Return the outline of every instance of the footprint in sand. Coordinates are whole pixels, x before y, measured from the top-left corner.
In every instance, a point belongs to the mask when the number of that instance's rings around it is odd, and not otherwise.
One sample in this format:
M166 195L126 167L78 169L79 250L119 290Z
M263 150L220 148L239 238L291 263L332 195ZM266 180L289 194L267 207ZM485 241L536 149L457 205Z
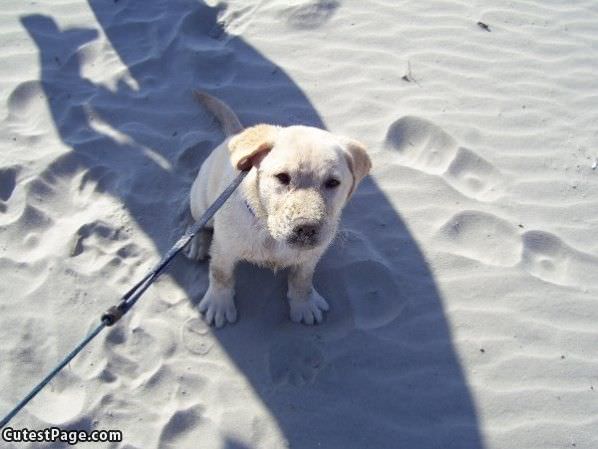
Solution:
M54 223L54 221L47 213L35 206L31 205L26 205L17 221L17 227L23 235L38 234L50 229Z
M129 242L129 237L122 231L101 220L97 220L79 227L72 238L70 249L70 256L77 259L77 268L81 273L93 274L107 269L112 280L117 283L128 282L135 268L140 261L141 251L136 244Z
M583 286L598 287L598 258L575 249L567 245L559 238L551 233L540 231L529 231L523 234L523 253L521 264L531 275L548 282L560 285Z
M0 205L4 204L1 202L7 202L12 195L14 190L16 186L16 179L18 171L18 168L14 167L6 167L1 169L0 170ZM0 207L0 212L4 212L3 211Z
M106 166L99 164L84 155L67 153L55 159L46 170L28 183L27 188L28 202L37 205L51 206L47 210L51 210L54 206L62 205L64 201L64 192L70 192L74 193L68 198L76 205L86 205L93 200L92 195L99 194L96 199L101 198L102 194L112 190L116 184L117 174Z
M323 271L318 278L318 284L321 288L321 293L333 301L332 308L345 307L351 309L347 312L343 310L334 310L330 318L330 329L341 328L341 323L335 322L337 315L353 321L356 328L366 330L380 328L391 322L399 316L407 302L403 296L395 277L391 270L383 263L373 260L350 261L342 266Z
M182 338L183 344L187 350L194 354L201 355L207 355L210 351L214 344L213 339L211 335L209 326L200 318L190 318L184 324L182 330Z
M29 253L36 252L35 258L42 254L65 252L72 257L80 256L87 274L97 272L97 266L93 268L93 264L98 258L105 258L103 266L120 266L123 261L131 267L131 262L138 263L137 248L125 241L124 233L108 230L109 226L98 222L82 225L74 234L70 241L57 236L55 229L58 222L59 228L72 229L83 221L90 206L102 210L103 192L110 190L116 177L115 173L103 166L97 165L90 169L85 166L87 159L83 157L71 156L61 156L53 161L45 171L22 184L22 191L26 196L26 200L12 210L9 216L3 216L6 222L0 225L10 225L7 235L11 241L20 242L21 248ZM4 205L3 200L14 196L19 167L13 167L8 169L0 170L0 210ZM72 211L65 215L64 210ZM118 241L115 246L112 238ZM15 210L22 206L22 210Z
M104 193L109 191L114 184L117 178L117 174L108 168L102 165L97 165L83 172L78 180L77 190L77 194L74 199L81 205L86 204L92 199L91 197L97 193Z
M465 195L479 200L492 201L502 194L503 176L494 166L471 150L460 146L455 139L433 123L416 117L407 116L395 121L388 130L385 141L386 147L399 152L403 164L431 174L440 176L455 189Z
M82 386L79 378L71 374L67 371L63 371L60 376L53 381L51 387L44 389L38 398L30 403L28 407L28 411L37 418L46 423L53 425L64 425L79 417L85 406L87 396L86 389Z
M106 366L102 368L104 382L112 382L116 378L121 378L139 385L147 381L160 370L164 363L176 350L177 345L176 338L171 329L161 318L146 318L138 326L134 322L140 318L132 317L127 325L110 327L104 343L104 354L108 356Z
M518 264L533 276L550 283L567 286L598 286L598 258L570 247L554 234L548 232L535 230L519 234L519 229L512 224L494 215L478 211L464 211L455 215L440 227L435 237L439 245L444 245L443 249L464 257L477 260L488 265L501 266L514 266Z
M478 260L483 263L496 266L515 266L521 258L522 245L520 236L517 227L506 221L494 215L478 211L464 211L456 214L443 225L436 234L439 248L467 258Z
M119 230L112 227L111 225L100 220L95 221L81 226L76 232L71 251L71 257L76 257L87 251L91 250L93 247L97 247L97 250L105 253L110 252L116 252L112 248L128 238Z
M101 199L103 193L111 189L116 178L116 174L102 165L97 165L91 168L86 167L90 162L85 156L73 156L69 153L54 160L48 168L38 176L30 180L25 186L27 198L24 214L39 216L43 214L50 220L54 219L59 220L70 218L58 212L65 209L65 193L72 193L66 196L67 201L79 208L89 208L89 204ZM13 184L8 181L4 183L0 174L0 184ZM33 223L39 223L45 220L36 219ZM37 230L43 231L47 226ZM20 220L26 220L26 216Z
M323 364L324 359L320 350L314 343L307 340L297 339L287 339L289 340L276 342L270 350L269 361L269 368L272 381L277 385L286 383L296 386L300 386L311 383L315 378L317 373Z
M194 436L190 435L190 434L197 430L197 425L200 423L203 410L203 407L199 405L194 405L186 409L175 411L163 427L159 439L160 442L159 447L164 447L170 444L177 443L181 445L176 447L188 447L186 443L191 443L191 441L185 441Z
M329 20L340 6L340 2L336 0L312 0L296 6L291 6L283 11L281 18L286 20L291 27L299 29L314 29L320 27Z
M24 136L40 135L47 129L51 129L53 125L49 123L50 118L46 112L47 106L47 101L45 92L41 82L37 81L26 81L19 84L10 94L7 101L8 113L7 121L11 124L11 129Z

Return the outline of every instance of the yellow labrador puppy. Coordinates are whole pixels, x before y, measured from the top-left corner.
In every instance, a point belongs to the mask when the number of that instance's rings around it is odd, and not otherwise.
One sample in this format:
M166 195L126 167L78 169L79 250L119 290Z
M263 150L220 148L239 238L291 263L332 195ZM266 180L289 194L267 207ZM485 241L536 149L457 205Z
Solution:
M314 127L294 126L285 127L263 124L244 129L235 114L221 101L204 93L195 92L196 98L219 119L227 137L205 160L192 186L190 196L190 210L194 219L198 219L241 170L252 169L236 191L208 224L214 230L210 246L210 230L205 230L196 236L186 248L188 258L200 260L210 255L209 288L198 306L206 321L218 327L236 320L237 314L234 302L234 268L238 261L245 260L274 269L289 267L288 292L291 320L309 325L321 322L324 313L329 307L326 301L313 287L312 278L316 264L334 237L342 209L359 183L369 172L371 163L364 146L358 142Z

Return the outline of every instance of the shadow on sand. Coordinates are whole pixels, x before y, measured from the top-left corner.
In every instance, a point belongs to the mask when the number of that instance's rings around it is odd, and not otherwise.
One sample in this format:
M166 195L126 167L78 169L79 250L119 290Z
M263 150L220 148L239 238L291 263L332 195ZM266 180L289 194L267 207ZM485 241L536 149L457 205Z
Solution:
M237 272L239 323L214 332L218 341L255 390L293 448L482 448L474 405L454 349L439 294L425 258L397 212L372 178L367 178L344 213L343 235L321 261L315 283L332 305L325 324L314 329L289 323L285 298L285 276L243 264ZM104 190L118 199L163 254L174 241L173 219L201 162L221 137L213 121L192 102L190 89L200 87L227 101L246 125L261 122L325 126L314 107L282 69L239 38L226 34L217 21L219 9L188 1L119 1L90 1L100 28L130 73L131 83L120 81L113 90L92 82L81 73L85 58L99 57L91 45L99 31L88 29L61 30L52 18L39 15L23 17L21 21L40 50L41 81L55 125L63 141L73 149L47 170L76 171L84 166L112 174ZM298 27L303 16L310 20L305 29L321 25L339 4L326 1L320 17L317 8L293 13L291 26ZM190 270L208 271L206 263L198 267L185 260L177 260L171 276L196 299L197 289L188 285ZM224 436L228 448L247 447L230 436ZM365 223L364 215L370 225L363 229L355 223Z

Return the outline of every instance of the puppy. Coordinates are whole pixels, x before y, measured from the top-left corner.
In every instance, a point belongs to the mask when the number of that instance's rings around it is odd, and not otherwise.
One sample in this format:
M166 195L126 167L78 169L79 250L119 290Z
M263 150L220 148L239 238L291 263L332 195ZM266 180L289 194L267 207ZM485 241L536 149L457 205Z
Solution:
M219 327L236 321L237 315L234 299L234 269L237 261L244 260L274 269L289 268L288 293L291 320L311 325L322 321L324 311L329 310L328 302L313 288L312 279L316 264L335 235L342 209L360 182L370 172L371 162L362 143L314 127L300 126L283 127L266 124L261 124L244 129L236 115L221 101L204 93L195 92L195 96L220 122L227 137L205 160L192 186L190 194L190 212L196 221L217 197L238 174L237 170L251 170L239 187L208 224L211 229L205 229L195 237L185 249L185 254L192 259L201 260L210 255L209 287L199 305L199 309L208 323Z

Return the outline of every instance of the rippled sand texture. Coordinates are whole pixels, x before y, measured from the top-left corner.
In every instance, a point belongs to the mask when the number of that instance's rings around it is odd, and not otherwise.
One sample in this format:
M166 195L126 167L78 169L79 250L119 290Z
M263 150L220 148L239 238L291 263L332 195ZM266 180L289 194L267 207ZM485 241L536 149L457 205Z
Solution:
M315 328L291 324L285 302L285 276L242 264L237 272L239 323L217 331L205 326L195 307L207 286L207 266L179 259L120 324L104 332L13 421L13 427L123 430L124 442L88 446L129 449L168 448L519 448L598 448L598 242L593 231L598 224L598 3L591 1L381 1L294 0L209 2L176 0L55 1L42 3L7 0L0 16L0 362L0 414L4 413L96 324L100 314L145 273L182 231L187 191L203 159L222 138L216 122L192 101L190 90L198 87L225 99L246 123L311 124L360 139L370 147L375 168L346 208L341 233L317 268L316 285L332 306L325 323ZM33 449L41 444L5 444L1 447Z

